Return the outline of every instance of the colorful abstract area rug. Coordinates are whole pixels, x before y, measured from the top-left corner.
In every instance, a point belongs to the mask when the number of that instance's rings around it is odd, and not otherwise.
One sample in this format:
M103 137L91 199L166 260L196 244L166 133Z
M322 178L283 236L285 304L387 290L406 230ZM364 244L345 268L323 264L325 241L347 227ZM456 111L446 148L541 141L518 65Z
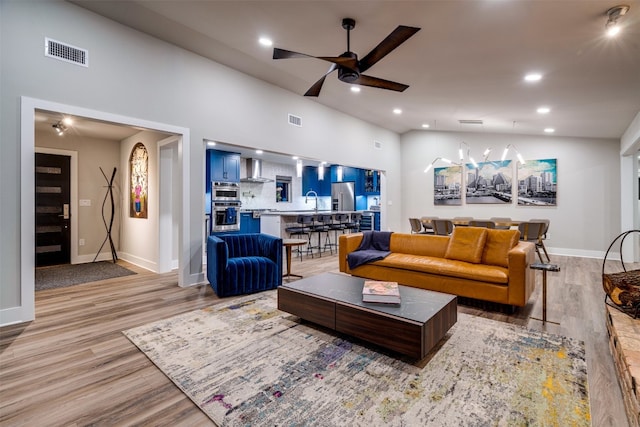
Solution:
M485 426L587 426L591 424L585 356L582 342L481 318L461 314L440 347L422 361L413 361L364 343L309 324L277 309L275 290L223 303L125 331L125 335L219 426Z

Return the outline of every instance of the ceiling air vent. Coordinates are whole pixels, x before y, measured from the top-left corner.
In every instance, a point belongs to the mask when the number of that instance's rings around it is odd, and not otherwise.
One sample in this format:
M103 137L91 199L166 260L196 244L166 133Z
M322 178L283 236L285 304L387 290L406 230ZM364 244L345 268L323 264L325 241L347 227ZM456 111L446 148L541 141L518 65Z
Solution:
M483 120L459 120L460 125L461 124L470 125L483 125Z
M375 149L381 149L382 147L382 143L379 141L374 140L373 143L374 150Z
M300 127L302 126L301 121L302 121L301 117L296 116L291 114L288 114L288 123L292 125Z
M78 48L49 38L45 38L45 56L82 66L88 67L88 50Z

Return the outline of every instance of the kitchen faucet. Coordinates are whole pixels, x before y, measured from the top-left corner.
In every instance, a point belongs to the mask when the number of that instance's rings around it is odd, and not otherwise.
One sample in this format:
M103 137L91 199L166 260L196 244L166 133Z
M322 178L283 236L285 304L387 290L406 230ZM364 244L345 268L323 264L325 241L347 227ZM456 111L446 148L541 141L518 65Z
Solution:
M305 204L307 204L308 200L308 196L312 194L315 198L315 208L314 210L317 214L318 210L318 196L316 192L312 190L309 190L305 195Z

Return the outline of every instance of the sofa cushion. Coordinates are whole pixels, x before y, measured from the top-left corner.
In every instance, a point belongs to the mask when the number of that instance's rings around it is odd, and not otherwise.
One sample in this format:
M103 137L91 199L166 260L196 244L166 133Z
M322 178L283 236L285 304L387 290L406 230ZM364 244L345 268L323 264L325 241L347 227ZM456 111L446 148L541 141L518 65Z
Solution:
M505 267L509 267L508 258L508 253L518 243L520 234L518 230L509 230L487 229L487 238L484 246L484 250L482 256L482 264L495 265Z
M487 229L478 227L455 227L450 239L444 258L468 262L476 264L481 262L483 252L487 235Z
M372 265L389 268L415 271L438 275L470 280L480 282L486 282L503 285L507 285L509 280L508 269L501 267L492 265L474 264L456 260L452 260L434 257L397 253L391 253L388 257L379 261L375 261ZM390 273L390 277L393 277L393 273Z

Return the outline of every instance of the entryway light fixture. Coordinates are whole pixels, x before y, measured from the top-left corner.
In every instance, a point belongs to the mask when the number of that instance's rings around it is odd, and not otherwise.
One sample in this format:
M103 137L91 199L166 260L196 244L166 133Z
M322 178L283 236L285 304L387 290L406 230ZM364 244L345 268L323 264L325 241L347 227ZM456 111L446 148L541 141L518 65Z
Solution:
M68 129L66 125L61 121L60 121L53 125L52 126L57 132L59 136L62 136L67 129Z
M610 37L614 37L621 31L621 27L618 21L620 17L625 15L629 11L630 6L626 5L618 5L607 10L606 14L608 18L605 25L606 35Z

